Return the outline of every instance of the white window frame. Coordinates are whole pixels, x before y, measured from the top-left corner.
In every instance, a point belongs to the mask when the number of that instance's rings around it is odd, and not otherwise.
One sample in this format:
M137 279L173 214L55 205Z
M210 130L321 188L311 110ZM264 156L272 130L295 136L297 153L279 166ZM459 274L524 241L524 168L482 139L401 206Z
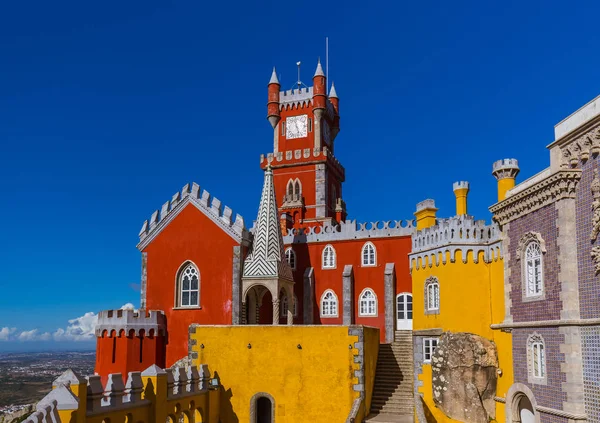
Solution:
M335 269L337 260L335 248L330 244L327 244L323 250L322 253L322 269ZM330 251L330 259L327 263L326 261L326 252Z
M545 340L539 333L535 332L528 337L527 342L527 347L528 382L543 385L547 385L547 352L545 346Z
M339 303L338 298L334 291L330 289L326 289L323 293L320 300L320 314L321 318L335 318L339 316ZM326 301L331 301L335 308L335 313L324 314L326 309L325 304L327 294L331 294L331 298ZM330 305L329 310L332 309Z
M526 297L541 297L544 293L544 283L543 260L543 255L542 248L539 242L535 241L531 241L527 245L524 252L523 263L524 263L525 289ZM536 253L531 253L531 249L536 249Z
M292 247L288 247L285 251L285 257L287 262L293 270L296 270L296 254Z
M288 304L288 295L284 295L281 301L280 314L281 317L287 317L287 313L289 305ZM298 303L297 297L294 293L293 315L293 317L297 317L298 315L297 305Z
M427 278L425 286L425 311L430 313L435 312L439 312L440 308L440 288L439 281L435 278Z
M377 296L374 291L370 288L366 288L360 293L358 304L359 316L364 317L374 317L378 315L377 311L378 305ZM372 297L364 298L369 295L372 295Z
M438 338L433 337L431 338L424 338L423 341L423 362L426 363L430 363L438 343Z
M201 277L198 267L192 261L186 261L180 268L177 274L176 293L176 308L200 308L200 299ZM197 277L197 288L193 289L191 284L193 278L191 279L187 289L184 289L184 277L195 274ZM197 300L194 304L191 299L193 293L197 294ZM188 293L188 304L184 304L184 293Z
M375 245L371 242L366 242L363 246L361 250L361 261L362 267L371 267L377 265L377 251ZM371 255L367 250L368 248L372 249L372 258Z

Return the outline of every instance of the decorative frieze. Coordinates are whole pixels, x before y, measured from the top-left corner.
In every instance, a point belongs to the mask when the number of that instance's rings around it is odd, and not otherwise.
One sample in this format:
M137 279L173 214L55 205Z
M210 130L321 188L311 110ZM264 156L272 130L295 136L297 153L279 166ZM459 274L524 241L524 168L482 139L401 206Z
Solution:
M600 125L599 125L590 129L576 138L572 140L567 144L561 146L561 168L569 168L577 166L580 161L586 162L591 155L597 155L600 151Z
M552 174L531 187L510 196L504 200L490 207L490 211L494 214L493 219L501 225L505 224L516 219L564 198L575 198L577 185L581 177L581 170L577 169L570 170L562 170Z

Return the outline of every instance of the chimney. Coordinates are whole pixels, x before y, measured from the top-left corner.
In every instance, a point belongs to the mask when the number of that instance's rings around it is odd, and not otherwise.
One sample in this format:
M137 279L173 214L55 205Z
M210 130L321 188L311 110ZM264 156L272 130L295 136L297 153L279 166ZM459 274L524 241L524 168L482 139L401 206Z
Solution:
M516 159L505 159L494 162L492 175L497 179L498 193L498 201L505 200L507 191L515 186L515 180L520 170Z
M467 197L469 190L469 186L470 188L469 182L465 181L458 181L453 184L453 189L456 199L456 216L467 215Z
M417 224L417 231L435 225L436 221L436 216L437 208L435 208L435 203L433 199L427 199L417 204L416 208L418 208L414 214L416 218Z

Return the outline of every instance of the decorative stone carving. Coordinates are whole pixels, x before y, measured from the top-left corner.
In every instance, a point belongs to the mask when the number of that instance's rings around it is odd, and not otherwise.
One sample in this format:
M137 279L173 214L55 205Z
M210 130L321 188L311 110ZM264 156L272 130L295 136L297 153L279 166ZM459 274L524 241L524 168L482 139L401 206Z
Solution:
M493 219L502 225L562 199L569 198L574 199L576 194L576 189L581 176L581 169L572 169L570 170L562 170L554 173L532 186L511 196L491 207L490 211L494 214Z
M496 347L491 341L474 334L445 332L441 336L432 358L432 382L434 402L449 417L456 420L469 423L486 423L491 420L495 419L495 405L494 398L496 390L498 361Z
M542 237L540 233L530 231L524 234L519 241L516 251L516 260L521 260L521 259L528 244L533 241L539 243L541 252L546 254L546 249L545 242Z
M594 264L595 273L597 274L600 273L600 246L596 246L592 248L591 254L592 260Z
M600 151L600 126L591 129L584 134L573 140L567 144L561 147L562 151L562 160L561 167L564 168L574 167L578 165L579 160L585 161L589 159L590 155L597 155Z
M591 185L591 190L593 195L592 210L592 230L590 238L592 242L596 241L597 237L600 232L600 181L598 177L598 171L596 167L594 170L594 176Z

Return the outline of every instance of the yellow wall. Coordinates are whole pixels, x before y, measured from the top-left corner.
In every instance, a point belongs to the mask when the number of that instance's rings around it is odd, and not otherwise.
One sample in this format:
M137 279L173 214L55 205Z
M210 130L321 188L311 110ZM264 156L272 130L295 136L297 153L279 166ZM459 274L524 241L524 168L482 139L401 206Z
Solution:
M359 336L350 336L348 326L196 326L190 335L197 358L194 363L207 365L211 374L216 371L225 392L221 397L221 420L225 422L249 422L251 398L262 391L274 397L276 422L284 423L315 421L324 422L344 422L348 416L354 401L360 394L352 389L358 381L353 372L361 366L353 361L359 350L353 347ZM364 328L365 374L365 386L372 387L379 343L379 331L375 328ZM368 392L368 403L364 408L370 405L370 392Z
M463 263L462 253L458 250L453 264L450 259L450 254L446 253L446 264L442 264L441 255L439 257L439 265L426 266L417 270L414 262L412 262L413 304L414 315L413 330L438 329L445 331L473 333L494 341L498 350L499 367L503 373L498 377L497 396L504 397L513 380L512 363L512 334L490 329L492 323L501 323L504 319L504 266L502 258L485 264L483 253L480 253L478 263L474 263L471 251L467 256L467 263ZM423 383L419 390L423 395L425 405L437 422L451 420L436 407L432 397L431 368L430 364L423 364L422 374L417 376ZM425 280L433 275L439 280L440 294L440 314L425 314L425 293L424 288ZM496 421L504 422L504 405L497 402L496 413Z

